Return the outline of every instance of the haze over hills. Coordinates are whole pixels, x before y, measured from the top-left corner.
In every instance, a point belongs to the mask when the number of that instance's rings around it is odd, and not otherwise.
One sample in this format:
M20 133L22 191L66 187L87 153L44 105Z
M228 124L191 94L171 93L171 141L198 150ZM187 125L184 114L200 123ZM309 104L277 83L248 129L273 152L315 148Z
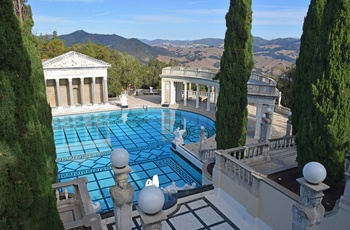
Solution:
M135 38L127 39L118 35L93 34L80 30L66 35L62 35L57 38L63 40L66 46L71 46L80 43L86 43L90 40L95 43L108 46L121 52L126 52L143 62L146 62L152 59L157 58L162 61L168 62L171 60L177 60L181 65L196 68L201 68L218 69L220 66L220 61L223 51L224 39L212 38L203 38L205 39L183 41L179 40L166 40L158 39L154 40L138 39ZM280 75L282 71L294 64L299 53L300 39L290 38L282 38L271 40L266 40L259 37L253 37L253 45L255 65L254 70L259 73L270 75Z

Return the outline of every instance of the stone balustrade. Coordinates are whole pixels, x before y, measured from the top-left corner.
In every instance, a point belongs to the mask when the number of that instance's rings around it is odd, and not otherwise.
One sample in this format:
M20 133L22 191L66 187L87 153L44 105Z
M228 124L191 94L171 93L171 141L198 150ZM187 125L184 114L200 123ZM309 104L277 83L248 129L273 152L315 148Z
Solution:
M81 178L77 178L71 181L60 183L53 184L52 187L56 192L57 204L57 208L61 219L64 225L65 229L73 229L85 226L85 227L89 227L93 230L102 230L101 222L101 218L99 214L96 214L89 194L86 185L88 181L86 177Z
M248 94L254 95L279 96L279 92L276 88L277 82L270 78L260 75L252 74L248 82L247 81L248 89ZM174 67L167 67L162 69L162 73L161 75L165 76L169 76L188 77L201 79L208 80L212 81L218 71L214 70L198 68Z
M269 143L270 147L271 150L275 149L288 148L295 148L296 145L295 140L296 136L295 135L293 136L286 136L279 138L277 138L269 139Z
M215 153L216 149L205 149L203 150L198 150L198 156L199 160L201 160L203 162L207 162L214 159L215 157Z
M213 79L217 73L217 71L215 70L203 69L199 68L195 68L175 67L167 67L162 69L162 75L181 76L191 77L204 79L209 80L213 80Z
M237 159L230 154L231 150L220 150L215 152L215 158L216 164L215 166L219 172L224 174L234 181L246 188L250 193L256 197L258 196L259 186L259 181L261 177L260 174L250 167L243 162Z
M264 160L268 160L269 158L269 145L266 143L262 143L260 144L254 144L254 145L238 147L226 150L227 154L239 160L260 159Z

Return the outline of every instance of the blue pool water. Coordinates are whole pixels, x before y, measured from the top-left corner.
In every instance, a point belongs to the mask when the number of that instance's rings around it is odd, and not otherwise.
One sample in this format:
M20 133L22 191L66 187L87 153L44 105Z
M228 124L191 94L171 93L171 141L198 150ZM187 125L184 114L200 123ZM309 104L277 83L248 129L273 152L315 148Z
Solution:
M95 202L99 202L102 206L101 212L113 210L113 205L109 191L109 187L114 186L113 172L110 166L110 154L113 149L124 148L131 154L129 164L132 169L128 180L135 188L134 202L136 201L140 190L144 187L146 181L156 174L159 175L160 187L166 187L174 181L180 188L186 183L190 185L194 182L201 186L201 171L175 154L171 149L171 143L175 136L174 131L177 127L187 130L183 136L185 144L199 142L200 130L201 125L205 128L206 136L210 137L215 134L215 123L210 119L199 114L179 110L163 109L139 109L135 110L128 110L68 116L53 117L53 126L57 157L56 161L58 166L58 178L61 183L80 177L87 177L89 181L87 185L91 198Z

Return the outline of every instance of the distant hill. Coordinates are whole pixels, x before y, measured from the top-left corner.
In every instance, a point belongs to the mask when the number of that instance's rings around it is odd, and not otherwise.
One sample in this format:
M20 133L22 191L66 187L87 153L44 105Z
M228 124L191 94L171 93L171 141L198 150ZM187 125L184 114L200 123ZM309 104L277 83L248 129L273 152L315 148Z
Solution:
M117 35L91 34L80 30L69 34L59 36L59 39L63 40L66 46L71 46L78 43L87 43L89 39L93 42L110 47L111 49L115 49L121 52L126 52L143 62L146 62L153 58L157 58L162 61L168 62L171 60L177 60L184 66L188 66L196 68L205 68L218 69L223 51L224 39L212 38L207 38L196 40L165 40L159 39L153 40L139 39L134 38L128 39ZM270 75L279 75L281 70L294 64L299 53L300 39L290 38L281 38L270 40L266 40L259 37L253 37L253 43L254 57L255 63L254 70L257 72Z
M88 33L82 30L79 30L72 33L65 35L57 36L64 42L66 46L71 46L78 43L85 44L90 40L95 43L107 46L120 52L126 52L133 56L139 60L145 62L149 61L151 59L157 58L159 54L167 55L171 55L167 50L155 48L146 44L135 38L127 39L123 37L114 34L112 35L98 34L94 34Z
M172 59L179 61L184 66L203 68L209 68L218 69L220 66L220 62L223 50L224 39L219 39L205 38L207 39L181 41L175 40L163 40L159 39L150 41L148 40L140 40L148 44L154 46L165 48L171 52L173 56L167 55L159 55L157 58L168 63ZM283 70L293 65L299 53L300 39L288 38L282 38L271 40L266 40L259 37L253 37L254 62L255 61L254 71L258 73L270 75L272 76L281 74Z

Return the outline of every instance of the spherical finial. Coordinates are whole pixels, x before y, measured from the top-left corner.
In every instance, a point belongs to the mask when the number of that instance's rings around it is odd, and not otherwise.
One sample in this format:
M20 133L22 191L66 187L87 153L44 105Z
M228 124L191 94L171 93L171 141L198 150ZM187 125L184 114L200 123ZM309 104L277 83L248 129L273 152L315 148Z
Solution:
M162 190L155 186L147 186L141 190L138 196L138 205L141 210L145 213L151 215L156 213L161 210L164 204L165 200L164 198L164 194Z
M271 115L272 114L272 110L269 106L267 109L266 107L265 113Z
M118 148L113 150L110 156L111 161L113 166L117 168L123 168L128 164L130 157L128 151L122 148Z
M322 182L323 182L326 177L327 173L325 167L321 164L318 162L310 162L306 164L303 169L303 175L306 181L312 184L318 184Z

